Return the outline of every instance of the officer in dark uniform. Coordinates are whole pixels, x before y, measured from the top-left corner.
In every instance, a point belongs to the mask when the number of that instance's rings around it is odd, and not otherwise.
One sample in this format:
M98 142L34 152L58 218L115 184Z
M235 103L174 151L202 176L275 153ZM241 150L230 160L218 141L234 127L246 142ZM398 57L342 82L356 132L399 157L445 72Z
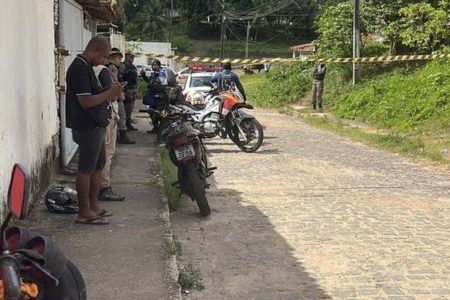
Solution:
M136 66L133 63L134 58L134 54L128 51L125 55L125 59L121 66L121 71L123 75L123 80L127 82L125 89L125 95L124 106L126 114L126 126L128 131L136 131L137 129L133 127L131 123L131 119L132 113L134 109L134 104L137 97L138 81L138 74Z
M161 67L161 63L158 59L154 59L152 63L152 75L149 77L146 76L145 71L141 71L141 75L144 80L148 83L148 93L150 97L150 102L149 107L156 110L162 110L165 106L168 99L167 96L167 74L165 70ZM150 112L150 116L152 120L153 129L147 133L156 133L161 119L160 115L155 113Z

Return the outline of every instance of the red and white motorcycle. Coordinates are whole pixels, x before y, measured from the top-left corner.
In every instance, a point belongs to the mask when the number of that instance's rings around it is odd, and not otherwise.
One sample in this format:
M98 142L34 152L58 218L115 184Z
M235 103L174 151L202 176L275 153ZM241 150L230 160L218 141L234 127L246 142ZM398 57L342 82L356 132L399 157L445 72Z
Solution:
M206 104L203 106L193 105L186 102L178 102L174 104L177 108L187 112L191 115L193 127L202 133L203 137L212 138L219 135L223 138L229 137L243 152L256 152L262 144L264 139L263 128L255 117L244 112L242 109L253 109L253 106L244 101L237 89L233 90L218 92L211 83L211 91L205 95L198 94L190 96L196 101L200 101L201 96Z

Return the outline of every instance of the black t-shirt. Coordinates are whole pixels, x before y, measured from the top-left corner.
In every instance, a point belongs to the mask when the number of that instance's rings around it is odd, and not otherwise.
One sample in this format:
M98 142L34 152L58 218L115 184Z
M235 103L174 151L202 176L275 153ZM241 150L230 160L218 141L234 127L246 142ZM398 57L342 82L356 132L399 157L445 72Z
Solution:
M113 81L110 69L109 68L105 66L106 67L102 67L102 68L98 75L98 79L103 89L108 88L113 85Z
M98 127L94 122L88 112L80 105L78 96L87 95L95 95L101 93L102 89L96 77L91 64L84 59L81 55L78 55L71 64L66 74L67 91L66 96L66 127L76 130L89 130Z

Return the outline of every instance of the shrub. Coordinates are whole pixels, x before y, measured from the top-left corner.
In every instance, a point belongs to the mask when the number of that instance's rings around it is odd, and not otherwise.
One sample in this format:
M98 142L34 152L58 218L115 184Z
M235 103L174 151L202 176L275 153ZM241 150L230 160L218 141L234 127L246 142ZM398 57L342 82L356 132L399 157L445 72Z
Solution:
M272 66L270 72L264 74L263 78L259 84L253 84L252 87L246 90L249 100L260 106L267 107L278 107L284 104L294 102L301 98L305 93L311 89L312 79L312 63L296 62L288 64L279 64ZM244 88L245 86L246 79L244 80Z

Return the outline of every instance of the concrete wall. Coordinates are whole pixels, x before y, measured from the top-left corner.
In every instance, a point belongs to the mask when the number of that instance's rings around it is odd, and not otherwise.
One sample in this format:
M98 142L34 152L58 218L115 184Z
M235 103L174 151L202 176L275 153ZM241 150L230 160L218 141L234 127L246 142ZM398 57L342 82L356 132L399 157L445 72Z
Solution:
M138 45L139 50L144 54L152 53L156 54L160 54L169 55L174 54L171 48L171 43L159 42L139 42ZM180 67L179 64L172 59L162 58L158 58L162 64L172 68L177 71L178 71ZM152 58L150 58L145 55L135 56L134 63L136 65L148 65L149 59L152 60ZM136 43L131 41L126 43L131 45Z
M111 33L110 39L112 47L115 47L119 49L124 53L125 53L126 44L124 35L120 33L113 33L112 35Z
M57 138L58 130L57 105L54 80L55 73L53 0L22 0L6 1L2 0L0 14L0 64L1 68L0 77L0 203L5 203L11 170L14 162L21 162L32 174L35 188L49 177L49 165L57 154ZM0 205L0 211L3 215L3 205Z

